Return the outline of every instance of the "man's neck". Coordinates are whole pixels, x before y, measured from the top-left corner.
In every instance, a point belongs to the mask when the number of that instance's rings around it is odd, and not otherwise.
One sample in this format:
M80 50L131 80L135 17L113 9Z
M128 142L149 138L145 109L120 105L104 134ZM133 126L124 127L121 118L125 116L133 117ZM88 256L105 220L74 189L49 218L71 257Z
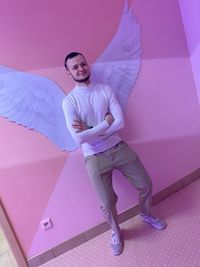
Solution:
M84 82L76 82L76 86L81 87L87 87L91 82L92 81L88 80Z

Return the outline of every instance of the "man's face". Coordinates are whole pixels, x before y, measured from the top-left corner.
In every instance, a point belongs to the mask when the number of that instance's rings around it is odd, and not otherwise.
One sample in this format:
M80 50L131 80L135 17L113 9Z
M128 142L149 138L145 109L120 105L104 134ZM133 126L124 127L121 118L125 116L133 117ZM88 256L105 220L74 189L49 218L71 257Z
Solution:
M67 63L68 71L67 71L70 76L77 82L85 82L89 80L90 75L90 71L89 66L85 58L81 55L77 55L77 56L70 59L68 59Z

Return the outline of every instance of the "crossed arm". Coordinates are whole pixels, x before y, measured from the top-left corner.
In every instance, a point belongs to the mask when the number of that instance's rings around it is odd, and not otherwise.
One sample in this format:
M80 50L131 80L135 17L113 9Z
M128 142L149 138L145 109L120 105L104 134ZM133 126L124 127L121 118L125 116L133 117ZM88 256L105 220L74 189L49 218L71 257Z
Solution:
M102 140L111 135L117 132L124 127L124 119L123 114L121 108L118 103L118 105L113 109L112 108L112 112L113 113L109 112L105 115L104 121L98 125L93 127L89 127L86 123L77 119L76 119L72 122L71 127L74 129L77 136L84 135L84 133L92 134L90 136L86 135L88 136L87 141L94 141L98 140L98 141ZM107 127L103 128L98 126L103 125L105 121L107 123ZM85 143L84 142L84 138L80 138L79 140L80 140L79 144Z
M85 122L80 120L77 115L73 104L69 100L67 103L63 102L63 109L65 116L66 122L68 129L72 136L79 145L88 142L94 142L102 140L111 135L117 132L124 127L124 118L122 110L119 104L111 90L108 96L108 108L109 112L106 113L103 121L96 125L91 125L94 127L89 127Z
M75 119L72 124L72 126L75 130L76 128L76 133L84 131L93 128L91 127L90 127L85 123L81 121L80 121L77 119ZM114 121L114 119L111 113L108 113L106 114L104 119L106 120L109 125L111 125Z

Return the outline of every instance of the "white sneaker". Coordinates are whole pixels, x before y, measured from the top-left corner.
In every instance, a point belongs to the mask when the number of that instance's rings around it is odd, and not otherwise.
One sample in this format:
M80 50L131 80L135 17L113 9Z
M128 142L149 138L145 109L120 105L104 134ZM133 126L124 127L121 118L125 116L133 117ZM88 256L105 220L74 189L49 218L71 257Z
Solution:
M162 219L154 216L152 215L146 215L140 214L144 221L148 223L153 227L158 230L162 230L166 228L167 227L167 223Z
M121 254L123 250L123 244L121 235L112 231L111 241L110 246L111 244L111 250L113 254L113 255L117 256Z

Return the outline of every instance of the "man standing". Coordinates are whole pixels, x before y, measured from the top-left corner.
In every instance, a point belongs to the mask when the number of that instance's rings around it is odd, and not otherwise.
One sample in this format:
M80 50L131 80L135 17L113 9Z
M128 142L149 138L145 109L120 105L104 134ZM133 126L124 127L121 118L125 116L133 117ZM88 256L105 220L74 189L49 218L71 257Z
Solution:
M114 255L118 255L122 253L123 249L123 240L118 222L117 209L116 211L117 196L113 189L112 182L112 173L114 169L118 169L131 183L139 192L140 214L145 222L147 222L157 229L161 230L166 227L166 223L161 219L156 217L151 214L152 183L150 178L139 158L119 136L117 132L124 127L124 117L120 106L114 94L109 86L104 84L93 84L90 80L90 70L87 62L84 56L78 52L72 52L65 57L65 67L68 74L72 77L75 82L75 88L63 99L63 109L65 116L67 126L72 136L75 140L82 148L89 177L92 185L97 194L101 204L101 209L105 219L112 229L111 244L111 250Z

